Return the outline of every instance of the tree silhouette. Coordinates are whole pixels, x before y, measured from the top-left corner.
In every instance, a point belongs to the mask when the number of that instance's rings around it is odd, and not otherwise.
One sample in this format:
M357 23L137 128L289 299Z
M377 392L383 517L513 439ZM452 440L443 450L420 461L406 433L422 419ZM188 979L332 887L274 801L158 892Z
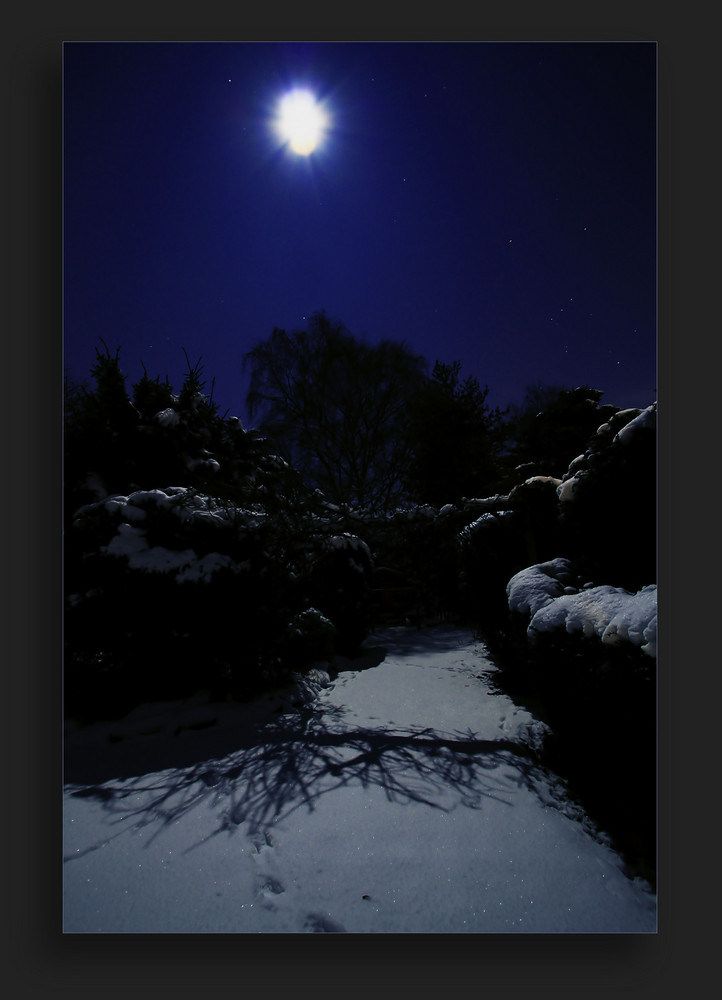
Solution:
M603 391L584 386L572 389L536 383L528 386L522 405L512 408L506 422L506 434L509 445L509 464L521 471L521 478L537 475L563 476L572 460L583 452L590 438L596 430L617 408L611 405L599 405Z
M387 509L403 499L410 454L407 430L407 406L412 393L421 383L426 371L426 359L412 353L405 344L386 339L374 345L352 335L340 322L330 320L322 310L311 317L306 330L287 332L279 328L245 355L244 365L251 373L247 404L252 419L260 418L259 429L277 444L283 457L333 501L374 509Z
M416 501L440 506L467 497L485 496L493 490L498 474L498 455L501 442L499 430L500 413L487 407L488 388L482 388L475 376L460 377L461 361L448 364L437 361L430 378L418 390L411 403L411 434L413 445L413 458L410 468L410 492Z

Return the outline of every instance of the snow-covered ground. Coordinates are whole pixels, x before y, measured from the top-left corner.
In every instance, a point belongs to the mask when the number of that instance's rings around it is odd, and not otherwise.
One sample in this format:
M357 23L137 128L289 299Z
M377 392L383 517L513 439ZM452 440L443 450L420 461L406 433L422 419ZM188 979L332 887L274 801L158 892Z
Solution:
M334 680L318 669L305 682L306 692L317 696L298 707L297 692L270 695L249 706L211 704L200 697L184 704L141 707L119 722L67 730L64 814L64 928L66 932L656 932L656 898L646 882L625 876L621 860L566 798L562 782L539 767L534 757L544 726L489 685L495 668L470 632L445 626L423 630L391 629L367 639L363 658L345 663Z

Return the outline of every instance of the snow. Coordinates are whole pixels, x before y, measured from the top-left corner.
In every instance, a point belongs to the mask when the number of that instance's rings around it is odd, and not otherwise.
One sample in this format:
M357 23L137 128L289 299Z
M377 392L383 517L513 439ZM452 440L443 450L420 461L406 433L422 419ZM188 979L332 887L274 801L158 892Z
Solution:
M638 646L650 656L656 656L657 608L656 598L657 590L656 585L651 585L634 594L623 589L609 586L594 587L575 594L561 596L551 601L535 613L528 628L528 634L532 642L539 633L563 629L569 634L580 631L587 637L595 635L608 645L617 645L621 642L628 642Z
M530 617L527 634L532 643L542 633L561 631L568 633L580 632L586 637L598 636L604 644L615 645L625 642L638 646L649 656L656 657L657 631L657 587L654 583L633 594L625 589L611 586L585 586L580 591L568 585L571 578L571 566L568 560L560 558L526 568L513 576L507 585L507 596L510 610Z
M578 476L572 476L571 478L561 483L557 489L557 493L560 501L563 503L569 502L573 500L580 480Z
M472 633L449 626L423 630L391 629L367 639L361 659L318 665L292 688L246 705L214 704L200 696L185 703L142 706L120 721L70 729L66 732L64 818L64 928L66 932L229 932L238 933L655 932L657 900L646 882L626 876L620 859L566 795L562 781L539 766L535 754L544 725L491 687L495 668Z
M552 483L556 487L560 486L562 481L559 478L550 476L537 475L526 479L522 485L525 486L532 486L541 483ZM515 492L512 489L512 494ZM514 488L518 490L518 487Z
M463 528L459 534L459 540L463 543L468 542L474 535L477 531L494 523L505 519L509 519L513 517L513 512L506 510L501 510L494 513L487 512L482 514L475 520Z
M571 575L570 561L562 557L546 562L534 565L523 570L513 576L507 585L506 591L510 610L523 614L528 614L533 618L539 610L564 593L565 587Z
M227 569L235 573L250 569L250 562L236 563L227 555L216 553L209 553L199 559L193 552L194 559L176 575L176 582L209 582L212 576L221 569Z
M169 427L177 426L180 421L180 415L174 408L166 408L156 414L155 418L162 426Z
M656 404L652 404L651 406L643 410L636 416L625 424L617 433L614 438L615 442L628 443L636 434L640 430L648 429L653 430L656 426Z
M188 549L180 551L157 545L151 547L146 540L144 530L124 522L118 525L116 533L107 545L100 547L101 551L114 556L126 557L131 568L151 572L166 573L176 571L176 581L181 582L196 581L209 582L214 573L221 569L228 569L237 574L248 567L248 563L236 563L228 556L218 553L209 553L199 558L193 549Z
M226 555L216 552L207 553L201 557L191 548L179 550L149 543L145 528L137 524L147 520L147 509L162 509L186 522L197 521L226 526L234 519L242 518L248 527L256 525L267 515L238 508L227 508L207 496L179 487L169 487L165 489L139 490L127 496L116 494L79 508L73 517L78 521L94 511L102 509L116 520L115 533L106 545L99 546L100 551L106 554L127 559L129 568L158 573L175 573L177 582L198 581L209 582L213 575L221 569L228 569L235 573L240 573L248 569L248 562L236 562ZM79 595L71 595L76 601Z
M628 445L638 436L640 431L645 432L654 431L656 427L657 404L653 403L645 409L631 408L615 412L608 421L597 427L596 437L603 441L612 435L611 446ZM579 483L588 473L588 466L594 462L594 455L600 443L592 441L587 452L578 456L569 463L567 474L557 485L557 495L563 504L574 500Z
M197 459L187 458L185 464L190 471L195 471L199 469L203 469L214 472L218 472L220 469L220 464L214 458Z
M322 537L321 542L326 551L337 550L346 551L349 549L354 552L363 554L370 563L372 561L371 552L366 542L357 536L345 532L338 535Z

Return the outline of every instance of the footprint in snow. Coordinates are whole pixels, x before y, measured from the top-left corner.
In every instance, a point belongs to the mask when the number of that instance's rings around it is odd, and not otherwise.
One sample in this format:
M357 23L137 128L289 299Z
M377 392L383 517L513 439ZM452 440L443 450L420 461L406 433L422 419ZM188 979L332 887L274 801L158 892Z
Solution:
M275 840L269 831L263 831L263 833L259 833L251 839L257 854L260 854L264 848L271 848L275 847Z
M306 918L304 925L304 930L311 933L341 933L346 932L346 928L342 925L334 921L322 914L314 913L309 913Z
M266 876L260 881L258 890L260 894L271 894L275 896L283 894L285 891L285 887L281 881L270 876Z
M285 887L281 881L271 876L264 876L259 881L257 885L257 897L261 905L267 910L274 911L277 909L276 900L285 893Z

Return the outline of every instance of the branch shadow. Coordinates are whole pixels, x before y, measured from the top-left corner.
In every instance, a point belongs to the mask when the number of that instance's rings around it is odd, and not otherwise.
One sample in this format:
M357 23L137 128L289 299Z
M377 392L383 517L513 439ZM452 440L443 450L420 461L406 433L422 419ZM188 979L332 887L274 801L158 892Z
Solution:
M220 760L208 760L183 769L97 785L67 788L71 795L96 799L108 813L111 824L115 816L126 828L152 827L149 844L163 829L203 803L218 811L215 829L186 849L190 850L221 834L231 835L243 826L250 837L260 837L271 825L301 809L314 811L322 797L349 785L382 788L387 800L396 804L422 803L425 807L449 812L459 806L480 810L489 798L513 807L514 792L522 786L534 791L549 805L553 783L531 747L513 740L481 740L472 731L445 733L426 728L379 729L366 727L351 729L336 728L345 712L340 706L336 712L311 710L267 724L254 745L246 746Z

